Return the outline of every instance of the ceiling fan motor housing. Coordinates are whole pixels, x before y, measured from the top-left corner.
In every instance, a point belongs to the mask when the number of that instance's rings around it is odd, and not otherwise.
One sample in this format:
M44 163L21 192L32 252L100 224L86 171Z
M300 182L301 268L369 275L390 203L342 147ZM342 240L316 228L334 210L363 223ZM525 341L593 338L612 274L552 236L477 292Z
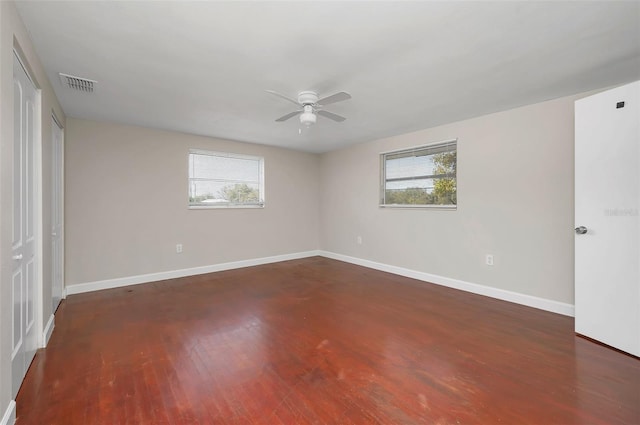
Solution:
M298 102L302 105L315 105L318 100L318 94L312 91L303 91L298 94Z

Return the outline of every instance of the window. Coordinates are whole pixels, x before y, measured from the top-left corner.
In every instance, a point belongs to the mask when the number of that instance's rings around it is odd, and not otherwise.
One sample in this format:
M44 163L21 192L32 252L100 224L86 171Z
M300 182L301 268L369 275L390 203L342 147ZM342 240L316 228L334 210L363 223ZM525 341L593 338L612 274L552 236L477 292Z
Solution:
M456 208L457 200L456 171L457 167L457 140L380 154L382 171L381 186L381 206L389 207L425 207Z
M264 159L260 157L195 150L191 149L189 153L189 207L194 208L259 208L264 207Z

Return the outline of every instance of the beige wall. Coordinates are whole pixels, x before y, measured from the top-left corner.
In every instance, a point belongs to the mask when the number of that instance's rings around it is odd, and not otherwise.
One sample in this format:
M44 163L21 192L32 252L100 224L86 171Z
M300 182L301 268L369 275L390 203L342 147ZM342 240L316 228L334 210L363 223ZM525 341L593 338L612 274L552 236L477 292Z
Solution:
M573 210L573 155L574 149L573 110L574 100L583 96L573 96L454 123L409 134L379 140L324 154L321 159L321 247L327 251L557 301L573 304ZM379 208L379 153L386 151L447 140L456 138L458 142L458 209L454 211ZM485 254L494 254L496 264L492 267L484 265ZM362 236L362 246L356 243L357 236Z
M42 329L52 313L51 284L51 258L50 254L51 238L50 202L51 196L50 186L51 162L51 115L53 110L64 125L65 117L30 40L27 32L12 2L0 1L0 206L0 282L0 416L3 414L11 398L10 342L11 338L11 259L10 254L12 238L11 229L13 134L13 48L19 50L37 86L41 91L42 181L42 201L43 219L40 225L43 230L44 240L42 245L43 268L42 272L43 288L40 300L43 306L43 315L40 326Z
M319 249L319 157L315 155L260 145L235 142L144 128L69 118L67 122L66 133L65 219L66 223L66 285L132 276ZM190 148L261 156L265 157L266 205L265 209L223 209L189 210L187 206L187 155ZM177 255L175 247L177 243L183 244L184 252Z

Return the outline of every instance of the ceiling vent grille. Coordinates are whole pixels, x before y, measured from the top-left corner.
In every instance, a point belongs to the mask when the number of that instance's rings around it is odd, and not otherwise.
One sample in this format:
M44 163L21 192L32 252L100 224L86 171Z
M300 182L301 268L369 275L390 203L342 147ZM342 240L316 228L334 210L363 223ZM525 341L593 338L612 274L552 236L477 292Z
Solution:
M88 79L70 75L62 73L59 73L60 79L63 85L67 88L87 93L93 93L95 90L96 81Z

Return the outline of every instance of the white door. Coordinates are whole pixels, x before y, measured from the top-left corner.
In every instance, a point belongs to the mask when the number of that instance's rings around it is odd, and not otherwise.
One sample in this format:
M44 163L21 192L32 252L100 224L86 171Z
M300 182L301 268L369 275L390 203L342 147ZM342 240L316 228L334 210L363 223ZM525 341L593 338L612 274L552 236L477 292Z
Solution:
M640 81L576 101L575 109L575 223L576 227L575 248L575 328L576 332L635 355L640 355L640 107Z
M51 250L52 266L52 292L53 312L55 312L62 298L64 269L63 214L63 151L63 130L54 117L52 117L52 165L51 188L52 198L51 202L52 244Z
M11 359L12 381L12 392L15 397L38 346L36 319L37 293L36 283L37 279L36 253L35 210L35 124L37 109L37 94L34 86L16 56L14 56L13 74L14 72L14 138L13 191L12 294L12 348Z

